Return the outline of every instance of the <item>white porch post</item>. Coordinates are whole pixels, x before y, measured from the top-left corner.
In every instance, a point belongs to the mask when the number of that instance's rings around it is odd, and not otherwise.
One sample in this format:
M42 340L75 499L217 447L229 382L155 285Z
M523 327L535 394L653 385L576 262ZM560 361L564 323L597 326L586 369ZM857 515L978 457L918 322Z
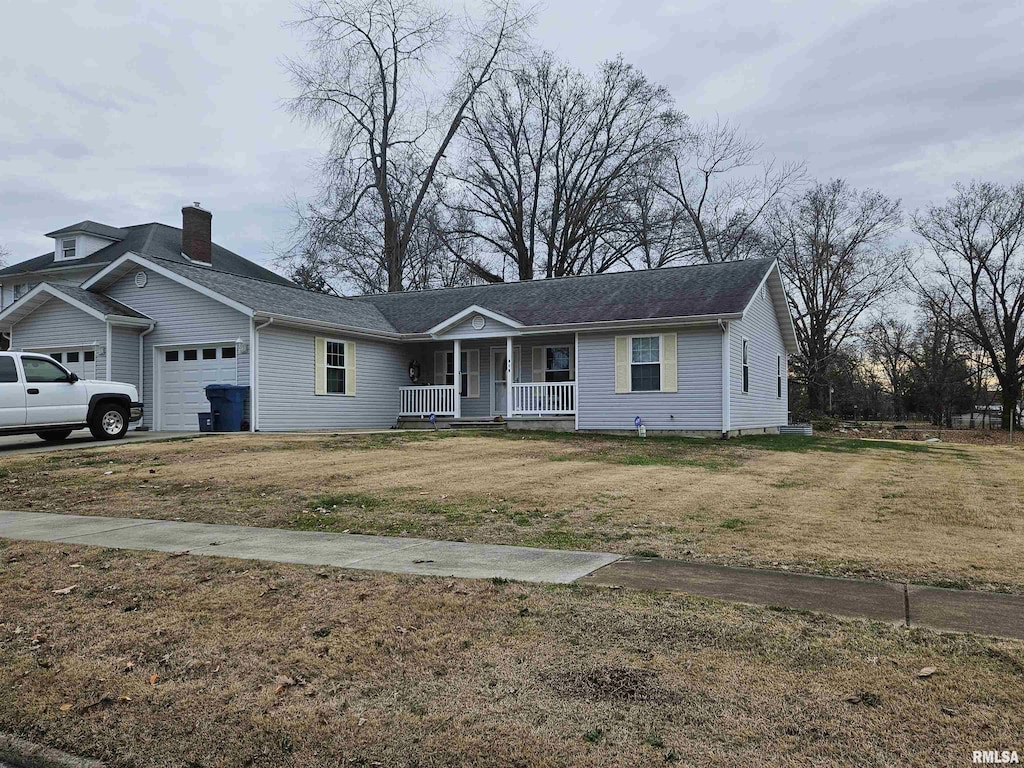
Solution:
M454 418L461 418L461 343L459 339L453 340L453 365L455 392L454 399Z
M506 417L512 416L513 393L512 386L514 381L513 376L513 338L507 335L506 340Z

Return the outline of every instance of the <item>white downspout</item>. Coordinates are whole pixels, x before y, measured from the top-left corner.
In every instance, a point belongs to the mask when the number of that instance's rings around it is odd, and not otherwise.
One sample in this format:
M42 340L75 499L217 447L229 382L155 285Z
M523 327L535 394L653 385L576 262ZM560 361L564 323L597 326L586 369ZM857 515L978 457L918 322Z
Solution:
M721 406L722 414L722 437L727 438L731 429L731 352L730 325L728 321L719 320L719 325L722 330L722 402Z
M106 381L112 381L112 324L108 319L106 322L106 348L105 352L106 360Z
M147 329L139 334L139 348L138 352L139 362L139 366L138 387L140 400L142 400L145 409L153 406L145 402L144 389L144 338L155 329L157 323L151 322ZM150 419L152 423L155 419L155 412ZM154 391L154 399L155 397L155 389Z
M250 323L250 389L251 393L250 416L250 432L255 433L258 429L258 416L259 412L258 399L258 351L259 339L258 332L274 323L272 317L257 327L254 316Z

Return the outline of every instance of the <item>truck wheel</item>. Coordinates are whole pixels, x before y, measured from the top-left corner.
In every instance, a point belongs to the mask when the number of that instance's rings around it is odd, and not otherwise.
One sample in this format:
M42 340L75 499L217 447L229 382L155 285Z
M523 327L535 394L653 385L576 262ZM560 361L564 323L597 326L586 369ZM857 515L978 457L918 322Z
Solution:
M90 430L94 438L98 440L110 440L122 438L127 431L129 425L127 409L116 403L104 403L96 408L89 425Z
M47 442L59 442L64 440L71 434L72 430L70 429L63 429L59 430L51 430L36 433L38 437Z

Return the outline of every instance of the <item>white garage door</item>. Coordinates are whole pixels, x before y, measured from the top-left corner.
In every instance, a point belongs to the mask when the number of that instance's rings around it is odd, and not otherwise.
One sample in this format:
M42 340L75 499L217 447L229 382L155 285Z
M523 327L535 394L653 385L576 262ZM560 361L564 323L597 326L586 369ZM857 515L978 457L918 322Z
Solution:
M160 430L183 431L198 431L198 412L210 412L210 405L205 394L205 386L209 384L237 384L236 348L232 345L219 346L185 347L170 349L164 348L159 351L159 396L158 400L159 416L157 425Z
M83 379L93 380L97 378L95 355L95 350L73 349L61 349L59 350L48 350L43 352Z

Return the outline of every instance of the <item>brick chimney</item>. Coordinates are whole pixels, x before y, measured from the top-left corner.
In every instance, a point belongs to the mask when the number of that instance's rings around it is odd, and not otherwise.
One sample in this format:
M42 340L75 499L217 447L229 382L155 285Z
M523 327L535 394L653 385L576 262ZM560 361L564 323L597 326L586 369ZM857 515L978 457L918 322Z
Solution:
M182 208L182 252L192 260L212 265L212 213L200 207L199 201Z

